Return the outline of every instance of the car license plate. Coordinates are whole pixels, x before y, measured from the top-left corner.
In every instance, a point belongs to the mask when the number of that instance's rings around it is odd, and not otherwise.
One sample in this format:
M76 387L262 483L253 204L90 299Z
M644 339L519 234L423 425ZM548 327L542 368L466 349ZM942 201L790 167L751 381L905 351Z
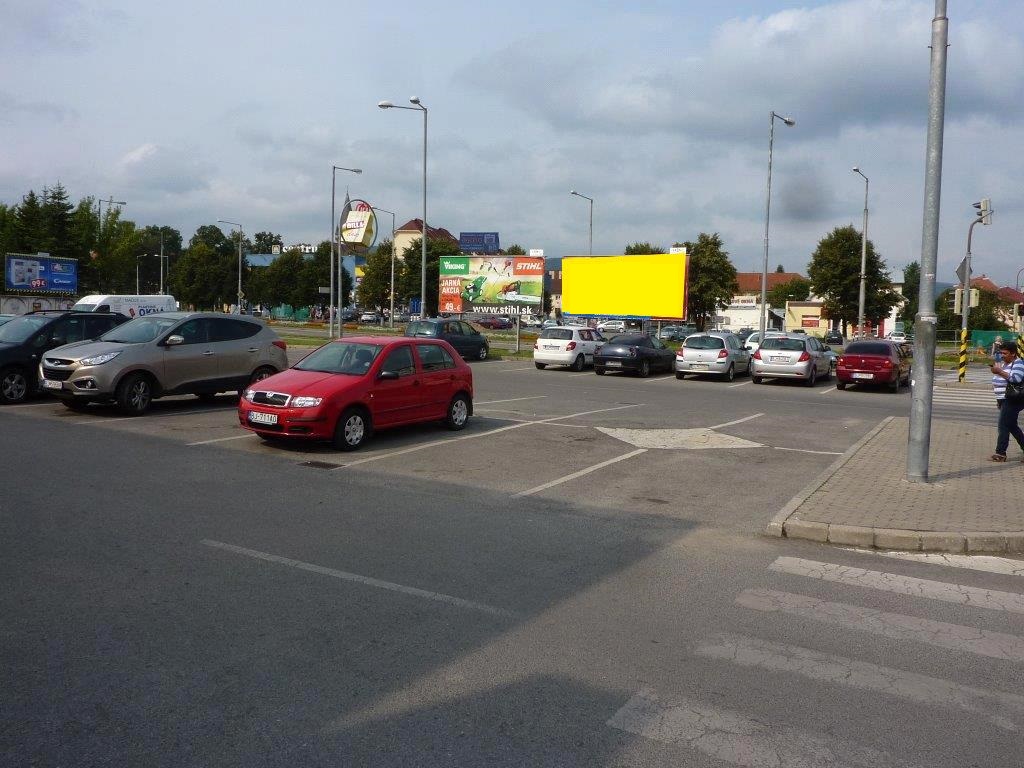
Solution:
M47 389L61 390L63 386L63 382L46 379L42 379L42 386Z
M872 379L874 378L873 374L869 373L853 373L851 378L858 379Z
M694 370L708 370L710 365L702 363L695 363L690 365L690 368Z
M618 361L607 361L604 365L611 367L621 367L622 363Z
M249 411L248 418L251 423L272 425L276 425L278 422L278 415L259 412L257 411Z
M770 356L770 362L777 363L785 363L789 361L788 357L784 356Z
M542 347L546 350L555 350L559 349L559 345L545 345Z

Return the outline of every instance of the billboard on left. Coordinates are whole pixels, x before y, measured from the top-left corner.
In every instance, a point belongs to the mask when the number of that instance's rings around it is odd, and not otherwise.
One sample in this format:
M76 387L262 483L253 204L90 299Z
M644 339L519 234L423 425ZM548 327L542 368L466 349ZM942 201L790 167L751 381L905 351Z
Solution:
M78 283L77 260L43 255L15 254L5 254L5 291L12 292L47 294L74 294L78 292Z
M439 307L441 312L452 313L474 312L492 314L528 314L540 311L543 289L544 259L515 256L477 257L457 257L441 256L440 271Z

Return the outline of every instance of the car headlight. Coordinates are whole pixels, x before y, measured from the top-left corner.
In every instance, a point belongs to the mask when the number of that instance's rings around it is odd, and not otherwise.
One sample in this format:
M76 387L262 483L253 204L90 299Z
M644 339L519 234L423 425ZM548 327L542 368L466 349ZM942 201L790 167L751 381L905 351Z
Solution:
M302 408L309 407L313 407L317 406L322 402L322 398L318 397L296 397L288 404L292 407Z
M88 366L100 365L110 361L117 357L120 353L120 351L116 351L107 353L87 358L80 359L80 364Z
M246 389L244 392L245 399L251 402L254 401L255 391L251 389Z

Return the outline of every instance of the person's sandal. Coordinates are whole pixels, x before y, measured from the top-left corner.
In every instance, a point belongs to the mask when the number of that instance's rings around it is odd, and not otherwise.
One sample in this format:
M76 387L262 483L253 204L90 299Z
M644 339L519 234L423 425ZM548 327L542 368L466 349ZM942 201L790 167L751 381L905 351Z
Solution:
M996 462L1006 462L1007 458L1005 455L996 453L991 456L991 461Z

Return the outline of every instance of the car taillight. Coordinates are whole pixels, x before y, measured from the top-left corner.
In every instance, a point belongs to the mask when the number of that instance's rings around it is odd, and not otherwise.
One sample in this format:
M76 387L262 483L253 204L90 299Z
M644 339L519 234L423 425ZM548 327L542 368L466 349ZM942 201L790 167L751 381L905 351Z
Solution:
M567 351L571 351L575 349L576 347L576 342L574 341L570 341L567 345L566 349Z
M276 346L283 350L287 351L287 345L285 341L279 339L272 341L272 345Z
M728 357L728 352L724 349L723 349L719 351L718 356L719 359L723 359Z
M889 368L893 367L893 363L892 360L887 358L882 361L882 367L885 368Z
M837 359L837 366L845 366L846 362L845 357L841 356Z
M753 359L762 360L762 358L760 352L760 348L753 353L752 357Z
M802 352L797 361L798 362L806 362L811 359L809 353L806 351Z

